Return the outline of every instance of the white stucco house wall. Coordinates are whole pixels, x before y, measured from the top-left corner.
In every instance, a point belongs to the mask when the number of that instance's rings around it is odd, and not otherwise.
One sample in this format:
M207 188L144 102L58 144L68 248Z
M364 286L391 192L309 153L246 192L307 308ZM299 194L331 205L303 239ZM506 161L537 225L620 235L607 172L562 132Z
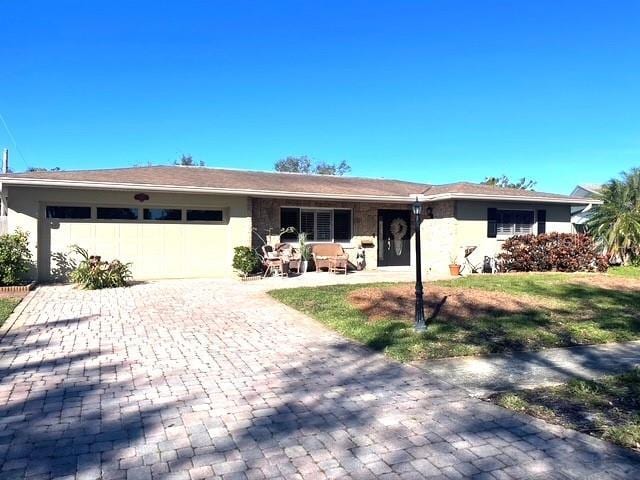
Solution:
M585 226L589 219L592 207L595 203L588 203L587 205L583 206L576 205L571 208L572 215L571 220L573 231L579 233L585 233ZM582 184L581 185L577 185L571 193L570 196L587 200L596 200L602 187L600 184Z
M415 220L410 207L418 199L424 206L420 225L424 273L446 273L452 257L461 263L466 249L476 247L469 260L479 266L485 256L495 256L506 238L515 234L572 231L572 207L584 208L593 200L576 195L564 195L503 188L462 182L445 185L433 185L382 179L262 172L198 167L156 166L116 169L5 174L0 176L3 211L8 232L19 228L28 232L35 260L33 277L42 282L63 280L68 268L69 246L76 244L103 258L131 262L134 279L215 277L232 275L231 260L235 246L259 246L261 236L271 243L282 241L297 243L296 236L279 236L280 229L290 227L306 233L311 243L327 242L340 243L354 263L357 251L365 251L367 269L415 268Z

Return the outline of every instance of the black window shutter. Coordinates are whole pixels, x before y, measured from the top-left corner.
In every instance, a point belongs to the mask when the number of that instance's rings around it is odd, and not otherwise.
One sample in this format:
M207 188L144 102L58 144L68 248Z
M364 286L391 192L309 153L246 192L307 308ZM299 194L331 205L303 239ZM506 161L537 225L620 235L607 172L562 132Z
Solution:
M489 208L487 211L487 238L497 238L497 208Z
M334 212L334 241L351 241L352 234L351 231L351 210L341 209L335 209Z
M542 234L546 233L546 210L538 210L537 213L537 222L538 220L537 232L538 234Z

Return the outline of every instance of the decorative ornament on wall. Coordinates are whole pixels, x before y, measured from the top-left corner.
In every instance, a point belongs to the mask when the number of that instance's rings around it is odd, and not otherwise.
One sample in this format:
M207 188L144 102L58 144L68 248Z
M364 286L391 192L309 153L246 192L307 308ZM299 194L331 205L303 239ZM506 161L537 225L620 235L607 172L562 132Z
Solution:
M408 226L406 221L401 218L396 218L391 222L390 227L390 231L393 237L394 250L397 256L401 256L403 251L403 240L408 230Z
M426 215L425 215L427 219L433 219L434 217L433 211L432 207L427 207L426 211Z
M134 199L142 203L143 202L149 200L150 196L145 193L138 193L134 195Z

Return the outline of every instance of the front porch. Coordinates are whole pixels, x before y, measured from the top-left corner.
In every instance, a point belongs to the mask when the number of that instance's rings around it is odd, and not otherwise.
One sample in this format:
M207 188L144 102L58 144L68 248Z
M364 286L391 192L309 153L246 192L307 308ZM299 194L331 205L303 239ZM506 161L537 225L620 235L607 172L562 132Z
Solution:
M350 271L347 275L324 272L308 272L302 275L286 277L268 277L244 282L253 289L264 291L287 288L308 287L335 285L390 283L400 283L415 282L415 269L411 267L382 267L374 270ZM447 276L429 274L423 281L433 281L452 278Z

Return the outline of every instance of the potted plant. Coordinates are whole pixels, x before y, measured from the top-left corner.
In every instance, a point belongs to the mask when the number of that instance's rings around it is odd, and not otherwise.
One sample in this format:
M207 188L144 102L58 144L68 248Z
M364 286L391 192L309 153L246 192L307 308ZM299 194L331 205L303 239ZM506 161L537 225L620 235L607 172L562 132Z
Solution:
M306 233L300 233L298 238L300 255L301 259L300 267L299 272L303 273L307 272L308 266L309 261L311 257L311 250L309 246L306 242Z
M450 275L456 277L460 275L461 266L457 261L457 256L454 254L450 256L450 260L449 267Z

